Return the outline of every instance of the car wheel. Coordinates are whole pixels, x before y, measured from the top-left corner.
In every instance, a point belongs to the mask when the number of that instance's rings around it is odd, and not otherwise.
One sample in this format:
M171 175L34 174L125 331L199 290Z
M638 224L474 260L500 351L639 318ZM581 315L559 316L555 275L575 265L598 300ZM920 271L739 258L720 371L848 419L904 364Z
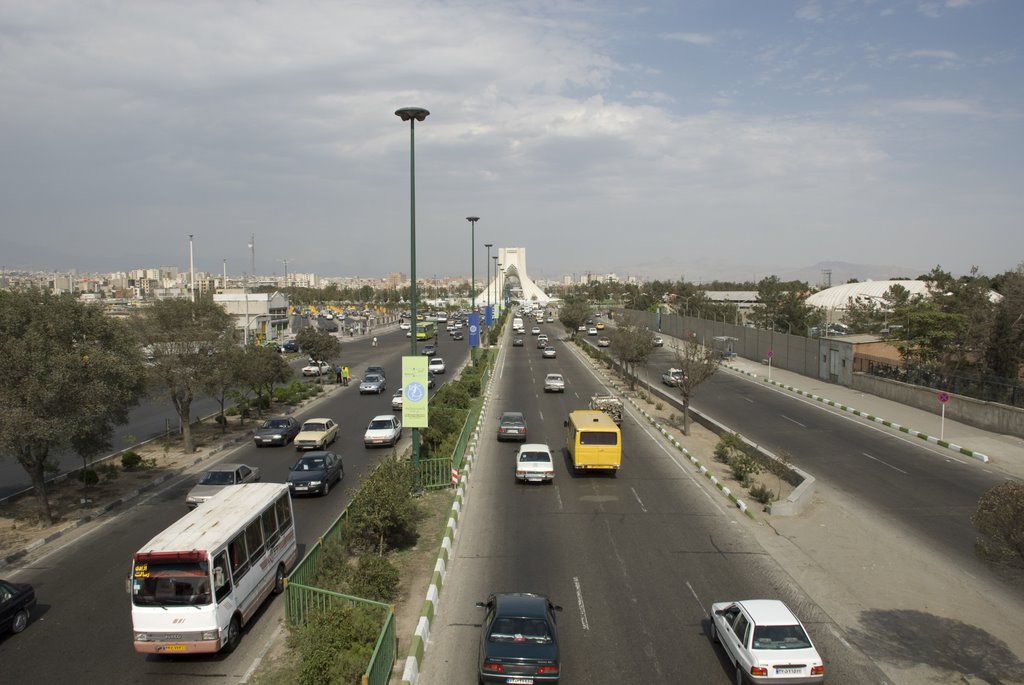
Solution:
M11 631L14 633L20 633L27 627L29 620L29 615L26 610L22 609L14 615L11 627Z
M712 642L717 643L719 642L719 639L716 626L713 619L710 626L710 635Z
M737 664L735 676L735 681L736 685L745 685L745 680L744 673L741 667Z
M284 582L285 576L284 567L279 565L276 572L274 588L273 592L278 595L283 592L285 587Z
M322 487L321 494L322 496L326 496L329 493L330 489L330 483L329 479L324 481L324 483Z
M228 633L227 639L222 651L226 653L232 653L237 647L241 638L241 630L239 620L237 617L233 617L229 625L227 633Z

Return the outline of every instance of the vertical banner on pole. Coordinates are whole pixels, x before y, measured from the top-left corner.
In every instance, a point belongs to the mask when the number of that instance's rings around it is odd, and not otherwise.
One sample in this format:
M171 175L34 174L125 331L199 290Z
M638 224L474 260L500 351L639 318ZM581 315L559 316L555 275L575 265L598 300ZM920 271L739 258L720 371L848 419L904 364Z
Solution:
M468 340L470 347L480 347L480 318L479 313L473 312L469 314L468 321L469 331Z
M418 428L428 428L428 400L427 383L428 379L427 358L422 356L402 356L402 386L403 390L402 419L403 427Z

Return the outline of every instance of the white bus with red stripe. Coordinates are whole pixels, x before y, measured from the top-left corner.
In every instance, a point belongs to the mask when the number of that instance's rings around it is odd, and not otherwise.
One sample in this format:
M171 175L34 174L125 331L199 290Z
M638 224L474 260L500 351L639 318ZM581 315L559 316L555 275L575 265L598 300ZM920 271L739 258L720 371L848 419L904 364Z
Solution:
M250 483L227 487L157 535L134 555L130 581L134 648L139 652L169 655L231 651L238 645L242 629L270 594L284 591L284 578L298 556L291 499L286 484Z

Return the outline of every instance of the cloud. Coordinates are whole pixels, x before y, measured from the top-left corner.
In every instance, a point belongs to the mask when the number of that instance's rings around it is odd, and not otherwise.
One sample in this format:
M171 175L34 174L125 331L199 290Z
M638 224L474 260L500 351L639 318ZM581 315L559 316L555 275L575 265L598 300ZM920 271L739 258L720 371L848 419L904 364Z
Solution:
M693 45L712 45L715 41L713 36L707 34L687 32L677 32L675 33L663 33L658 36L664 40L682 42Z

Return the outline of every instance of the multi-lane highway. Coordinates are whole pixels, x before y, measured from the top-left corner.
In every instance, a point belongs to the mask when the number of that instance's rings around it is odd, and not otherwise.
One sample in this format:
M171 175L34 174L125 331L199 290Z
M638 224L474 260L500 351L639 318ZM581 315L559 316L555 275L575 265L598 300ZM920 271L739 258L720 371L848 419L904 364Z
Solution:
M709 640L707 610L712 601L759 597L782 598L803 618L828 665L828 681L834 683L885 683L878 669L842 639L842 631L757 545L738 512L707 493L675 453L666 449L643 424L629 415L623 423L624 464L617 478L572 475L563 458L557 460L554 485L517 484L513 476L515 446L494 441L495 420L502 411L524 411L531 441L545 441L560 454L564 433L563 422L569 410L586 407L591 394L602 389L596 376L565 343L556 340L558 359L542 359L528 335L525 347L503 349L467 500L468 504L439 616L433 626L421 683L477 683L477 647L481 614L474 604L494 591L528 591L546 594L563 607L559 620L563 654L563 683L631 683L730 682L734 675L721 653ZM548 371L562 372L567 380L566 394L544 394L542 380ZM555 340L559 331L549 324L544 330Z
M0 636L0 681L7 683L55 682L78 683L153 683L238 682L263 648L277 626L281 611L280 600L268 602L259 618L246 631L239 649L234 654L175 659L137 654L132 648L129 598L125 588L132 554L161 530L186 512L184 496L196 479L195 473L177 480L85 535L34 559L5 578L34 585L40 603L26 632L15 636ZM301 555L340 513L361 477L390 450L366 450L361 440L368 421L376 414L391 413L391 394L400 384L401 355L408 354L409 343L403 331L394 330L379 336L379 347L373 348L369 339L345 342L346 359L356 379L369 364L382 364L391 380L386 394L359 396L356 383L302 410L298 417L329 416L341 423L341 434L332 449L343 456L346 479L326 497L296 499L294 508ZM249 442L224 455L224 460L259 466L265 481L283 482L297 454L292 447L257 449ZM452 342L442 333L439 352L454 371L469 357L466 342ZM408 430L400 449L409 443Z

